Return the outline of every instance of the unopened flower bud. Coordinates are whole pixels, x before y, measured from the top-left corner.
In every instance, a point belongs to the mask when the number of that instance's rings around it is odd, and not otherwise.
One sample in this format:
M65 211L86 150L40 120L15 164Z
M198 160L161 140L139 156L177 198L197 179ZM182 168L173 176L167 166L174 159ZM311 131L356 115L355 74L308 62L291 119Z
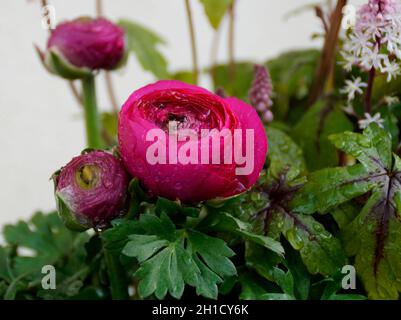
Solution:
M104 69L109 70L116 68L124 60L125 46L125 35L124 30L117 25L103 18L94 19L87 17L84 17L59 24L52 33L48 41L45 60L48 67L52 72L65 78L72 79L76 79L84 77L89 74L92 70Z
M82 231L93 227L98 228L104 227L114 218L118 216L123 212L126 202L128 182L128 177L124 167L121 161L113 155L104 151L94 151L80 155L74 158L54 176L55 188L55 194L58 211L66 226L73 230Z

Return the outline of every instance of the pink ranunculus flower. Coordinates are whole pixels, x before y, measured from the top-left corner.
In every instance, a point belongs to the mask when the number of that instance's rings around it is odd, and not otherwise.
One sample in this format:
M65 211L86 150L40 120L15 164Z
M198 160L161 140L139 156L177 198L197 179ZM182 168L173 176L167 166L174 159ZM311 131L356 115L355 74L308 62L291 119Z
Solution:
M228 197L244 192L255 184L263 167L267 152L267 137L260 119L254 109L242 101L235 98L222 98L202 88L177 81L162 80L135 91L124 104L120 113L118 133L121 156L126 167L133 176L137 177L154 196L162 196L173 200L178 199L184 202L196 202L221 197ZM206 132L214 130L222 134L215 144L211 143L213 136ZM236 156L246 155L246 161L237 161ZM222 137L231 137L232 144L226 142ZM166 137L152 135L161 131ZM188 131L197 133L196 137Z
M94 227L101 228L105 226L114 218L123 213L126 204L128 183L128 175L121 160L117 158L112 154L105 151L91 151L75 157L54 176L55 190L55 194L58 212L67 227L76 230L83 230Z
M55 50L72 65L79 68L87 68L91 70L100 69L114 69L120 62L123 58L125 51L125 31L117 25L104 18L95 18L83 17L77 19L59 24L52 33L48 41L47 50Z

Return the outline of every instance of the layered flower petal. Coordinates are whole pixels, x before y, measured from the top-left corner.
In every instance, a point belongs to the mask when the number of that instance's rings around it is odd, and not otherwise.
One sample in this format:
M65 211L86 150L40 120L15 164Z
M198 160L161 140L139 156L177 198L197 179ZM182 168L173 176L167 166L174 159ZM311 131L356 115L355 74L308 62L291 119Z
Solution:
M253 108L241 101L230 98L224 99L202 88L177 81L160 81L135 91L124 104L119 116L119 142L121 155L125 165L132 175L139 178L146 187L155 195L190 202L200 201L218 197L226 197L243 192L254 184L263 166L267 150L267 139L259 117ZM242 151L246 152L246 129L252 131L253 143L249 148L254 166L247 174L238 174L237 169L243 165L236 163L234 154L237 147ZM164 160L156 162L149 161L149 152L156 141L159 145L157 157ZM152 131L164 133L156 139L148 139ZM240 145L235 145L235 130L240 130Z

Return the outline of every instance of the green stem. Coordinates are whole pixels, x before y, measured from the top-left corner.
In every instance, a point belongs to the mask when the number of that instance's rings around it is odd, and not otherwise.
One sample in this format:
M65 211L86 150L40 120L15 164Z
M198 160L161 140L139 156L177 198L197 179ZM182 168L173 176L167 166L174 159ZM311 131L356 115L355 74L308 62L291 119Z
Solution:
M192 59L193 71L192 69L193 74L193 78L194 84L198 84L198 79L199 71L198 62L197 51L195 34L194 25L191 8L189 0L185 0L185 5L188 22L188 26L189 28L191 45Z
M234 81L235 77L235 69L234 48L234 33L235 13L234 7L235 5L235 0L233 0L232 3L229 8L229 20L228 41L228 47L229 73L229 77L230 81Z
M129 298L127 287L127 283L124 271L118 256L104 248L104 256L107 268L107 271L109 279L112 298L114 300L128 300Z
M82 79L82 90L83 100L85 119L87 139L87 147L97 149L102 148L103 146L101 135L101 131L100 118L98 112L96 99L95 80L94 76L89 76Z

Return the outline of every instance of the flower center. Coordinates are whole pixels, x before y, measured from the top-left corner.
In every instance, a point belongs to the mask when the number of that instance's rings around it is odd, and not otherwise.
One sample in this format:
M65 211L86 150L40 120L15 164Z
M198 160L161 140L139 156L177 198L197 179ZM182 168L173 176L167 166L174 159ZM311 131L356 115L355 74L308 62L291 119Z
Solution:
M76 180L79 186L84 189L91 189L97 186L98 183L100 179L100 171L98 167L94 165L83 165L76 173Z
M221 102L217 101L205 94L182 92L178 90L160 91L145 96L138 101L137 108L144 118L154 123L167 132L170 122L175 121L178 129L191 129L195 130L206 129L211 129L215 128L220 129L224 126L226 119L226 112L224 107Z

